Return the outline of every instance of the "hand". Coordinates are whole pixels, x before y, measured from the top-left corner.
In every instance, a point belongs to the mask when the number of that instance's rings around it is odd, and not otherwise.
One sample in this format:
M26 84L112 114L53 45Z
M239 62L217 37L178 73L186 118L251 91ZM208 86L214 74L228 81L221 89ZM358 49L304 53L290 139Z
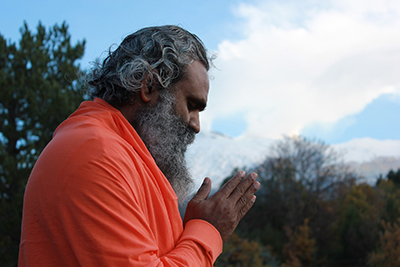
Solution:
M206 178L197 193L188 204L185 215L184 224L192 219L202 219L210 223L220 232L223 242L227 241L237 226L239 222L244 216L255 202L256 196L253 194L258 190L260 183L255 180L258 174L252 173L245 178L245 171L240 171L219 190L209 198L208 197L211 190L211 180Z

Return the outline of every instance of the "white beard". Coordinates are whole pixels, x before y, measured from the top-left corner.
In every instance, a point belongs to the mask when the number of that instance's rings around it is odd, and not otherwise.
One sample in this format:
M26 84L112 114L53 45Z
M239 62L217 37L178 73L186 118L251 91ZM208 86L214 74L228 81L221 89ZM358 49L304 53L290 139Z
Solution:
M144 107L137 111L134 116L134 127L145 144L160 169L169 181L177 196L180 204L186 202L193 187L194 182L186 166L185 154L188 145L194 141L195 137L195 132L193 128L187 125L175 111L175 100L173 95L168 89L160 90L159 100L155 107Z

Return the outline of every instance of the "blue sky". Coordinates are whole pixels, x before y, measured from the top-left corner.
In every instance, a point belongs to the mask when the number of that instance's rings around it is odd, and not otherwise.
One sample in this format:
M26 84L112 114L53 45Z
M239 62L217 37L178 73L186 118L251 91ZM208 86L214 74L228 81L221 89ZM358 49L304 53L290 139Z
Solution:
M91 0L86 1L72 0L68 1L46 0L18 0L14 1L0 0L1 7L0 12L0 31L2 35L13 40L19 40L19 31L25 19L32 30L36 27L39 20L47 27L66 21L69 26L70 32L74 40L86 39L87 43L85 56L82 62L82 66L89 66L89 62L98 57L113 44L119 44L126 35L146 26L169 24L180 25L201 37L207 48L215 50L219 42L227 38L235 38L237 34L233 27L234 16L231 10L238 1L232 0L214 1L210 0L180 1L175 0L169 1L152 0L144 1L135 1L121 0L111 1L101 0L97 1Z
M332 124L325 125L317 123L309 125L302 130L302 133L307 136L313 135L318 136L325 141L333 144L347 142L350 135L353 138L361 138L368 137L380 140L399 139L400 111L400 97L395 94L383 94L366 106L361 112L347 116Z
M159 1L104 1L57 1L53 0L13 1L0 0L0 33L7 39L17 41L20 36L19 31L25 19L31 30L35 28L39 20L47 27L67 21L73 42L86 38L86 53L80 64L85 68L112 45L120 43L124 36L146 26L169 24L180 25L199 36L210 50L218 55L215 61L216 68L211 71L212 79L208 106L202 117L202 129L218 131L233 136L257 136L269 138L279 138L283 135L301 134L322 139L330 143L341 143L356 138L369 137L382 140L389 139L400 139L400 28L400 1L383 0L325 1L262 0L244 1L235 0Z

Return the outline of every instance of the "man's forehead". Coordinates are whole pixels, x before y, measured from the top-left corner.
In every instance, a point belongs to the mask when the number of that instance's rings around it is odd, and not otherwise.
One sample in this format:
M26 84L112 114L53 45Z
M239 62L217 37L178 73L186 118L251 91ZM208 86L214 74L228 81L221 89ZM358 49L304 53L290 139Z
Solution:
M186 94L198 95L203 94L208 95L209 87L209 79L208 72L203 64L199 60L195 60L187 66L185 74L180 81L176 83L175 89L181 90L182 89L187 91Z
M191 88L190 93L194 96L205 98L205 100L207 100L209 89L209 79L208 72L203 64L199 61L194 61L187 67L189 67L188 76L189 81L187 82L191 83Z
M205 65L199 60L193 60L190 64L186 65L184 69L184 74L181 79L181 80L185 80L190 79L190 77L198 75L205 75L206 78L209 79L208 70L207 70Z
M209 88L209 84L208 73L205 67L201 62L196 60L187 66L187 71L185 75L186 77L175 84L173 91L172 91L175 96L176 105L181 106L179 107L187 106L194 110L202 111L206 108L208 97Z

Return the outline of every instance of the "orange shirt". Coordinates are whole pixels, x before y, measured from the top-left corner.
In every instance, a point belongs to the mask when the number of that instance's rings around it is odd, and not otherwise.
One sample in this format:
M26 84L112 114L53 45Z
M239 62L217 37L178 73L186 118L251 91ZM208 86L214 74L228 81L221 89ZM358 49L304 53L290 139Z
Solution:
M159 169L143 142L130 124L120 112L101 99L82 103L78 110L58 127L51 141L44 150L37 161L28 181L25 194L19 261L19 266L69 266L197 266L211 266L222 250L222 242L219 232L208 222L201 220L191 220L183 227L177 204L177 198L168 181Z

